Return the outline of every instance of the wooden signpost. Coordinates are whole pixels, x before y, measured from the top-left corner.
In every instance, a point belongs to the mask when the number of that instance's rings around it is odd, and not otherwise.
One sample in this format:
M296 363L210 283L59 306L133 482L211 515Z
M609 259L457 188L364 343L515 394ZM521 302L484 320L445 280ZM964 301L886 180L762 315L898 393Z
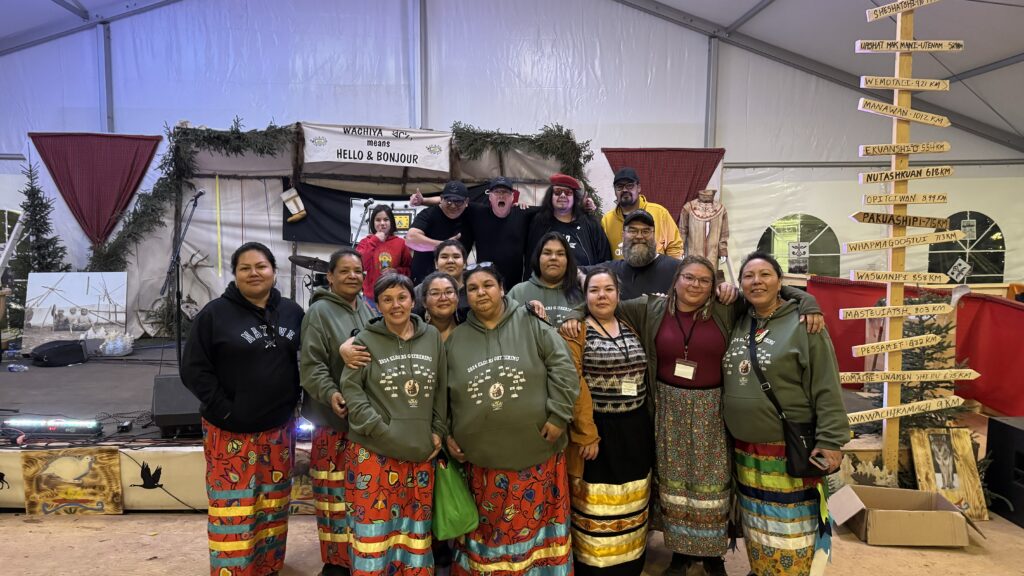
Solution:
M945 273L906 272L884 271L861 271L851 270L849 279L857 281L890 282L894 282L936 284L942 284L948 282L949 278Z
M916 216L901 216L888 213L880 213L858 212L850 216L853 219L862 223L896 225L911 227L916 227L948 229L949 225L949 218L940 218Z
M964 399L955 395L946 397L927 400L896 406L880 408L848 414L848 420L851 425L861 424L879 420L897 418L904 416L957 407L964 403Z
M861 88L886 89L897 89L923 91L949 91L949 81L940 79L901 78L891 77L868 76L861 76Z
M924 381L942 381L973 380L979 377L980 373L970 369L945 369L943 370L882 371L860 372L845 372L840 374L840 383L867 383L871 382L910 383Z
M860 173L859 178L861 184L868 184L904 181L912 179L920 179L935 178L951 176L954 170L952 166L932 166L932 167L905 169L895 169L887 171Z
M960 240L965 238L966 234L960 230L953 230L933 233L907 236L899 236L874 240L856 241L843 244L843 253L908 247Z
M948 152L951 148L950 143L943 141L935 141L931 142L902 144L887 144L861 145L859 148L859 156L863 157L884 155L905 154L937 153Z
M934 334L927 334L925 335L902 339L877 342L852 347L852 355L856 357L862 357L876 354L917 348L934 345L941 341L940 337Z
M901 406L901 384L930 380L961 380L977 378L978 374L972 370L902 370L902 355L904 350L933 344L939 337L934 334L903 339L904 316L950 313L953 309L949 304L904 305L904 282L949 281L944 274L905 272L906 248L963 239L966 235L960 230L907 236L907 227L948 228L948 219L907 215L908 204L939 204L948 201L945 193L909 193L909 180L952 176L952 166L910 168L910 155L945 152L950 149L949 142L910 143L910 122L943 127L951 125L947 117L913 109L911 105L913 91L941 91L950 89L948 80L913 78L912 71L913 52L922 51L961 51L964 42L955 40L919 40L914 37L914 10L939 0L900 0L896 2L865 10L868 22L892 17L896 22L896 38L892 40L858 40L854 48L860 53L893 52L896 58L892 76L863 76L861 87L893 90L892 103L860 98L858 110L892 119L892 143L862 145L859 151L861 156L891 155L888 171L860 173L859 180L861 184L886 184L889 193L865 195L863 204L889 206L888 213L858 212L852 216L858 222L889 225L887 238L844 243L843 253L871 250L888 250L888 271L855 271L850 274L854 279L886 282L886 307L841 309L839 317L844 320L886 318L884 341L855 347L854 354L859 356L882 353L886 358L884 371L841 373L841 383L883 382L883 408L853 416L883 420L883 464L886 471L893 474L898 470L899 416L951 407L942 400Z
M841 320L862 320L876 318L899 318L911 316L934 315L941 315L950 313L954 310L950 304L938 304L907 305L874 307L852 308L840 309L839 314Z
M881 53L904 52L941 52L962 51L964 47L964 42L960 40L858 40L855 44L856 53Z
M940 127L946 127L950 126L950 122L947 117L912 109L908 107L887 104L873 100L861 98L858 105L858 110L869 112L874 114L907 120Z
M943 193L917 194L904 194L885 194L865 195L862 202L866 205L888 205L911 204L945 204L948 200L947 194Z

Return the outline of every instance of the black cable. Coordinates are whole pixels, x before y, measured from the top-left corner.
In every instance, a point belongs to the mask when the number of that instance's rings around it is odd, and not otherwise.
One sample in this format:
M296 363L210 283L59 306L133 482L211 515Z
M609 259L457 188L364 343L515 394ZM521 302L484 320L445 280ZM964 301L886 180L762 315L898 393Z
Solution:
M202 512L202 511L190 505L179 498L161 485L158 487L165 493L181 504L185 506L195 512ZM118 453L122 453L138 465L141 472L142 468L142 464L128 453L120 452Z

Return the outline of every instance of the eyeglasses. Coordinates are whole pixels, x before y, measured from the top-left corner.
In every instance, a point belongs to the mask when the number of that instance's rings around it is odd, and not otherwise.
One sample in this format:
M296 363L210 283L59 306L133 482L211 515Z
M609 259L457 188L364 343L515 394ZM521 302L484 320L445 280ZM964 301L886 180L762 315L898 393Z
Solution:
M636 187L636 183L629 183L625 184L615 184L613 189L617 192L628 191L633 191Z
M485 193L489 195L501 196L512 195L514 191L503 188L498 188L496 189L489 190Z
M653 237L654 233L654 228L639 228L627 227L624 231L626 236L637 237L642 237L644 238Z
M712 279L707 277L698 277L691 274L686 273L679 276L682 280L689 284L695 284L702 287L709 287L712 283Z
M572 196L575 192L571 189L567 188L553 188L552 192L553 196Z
M452 299L456 296L456 291L451 289L446 290L431 290L427 292L427 297L434 299L439 299L443 297L447 299Z
M494 268L494 263L489 261L479 262L467 265L463 270L468 273L477 269L486 268Z
M460 198L461 199L451 198L443 198L442 200L445 205L449 207L457 207L464 204L469 200Z

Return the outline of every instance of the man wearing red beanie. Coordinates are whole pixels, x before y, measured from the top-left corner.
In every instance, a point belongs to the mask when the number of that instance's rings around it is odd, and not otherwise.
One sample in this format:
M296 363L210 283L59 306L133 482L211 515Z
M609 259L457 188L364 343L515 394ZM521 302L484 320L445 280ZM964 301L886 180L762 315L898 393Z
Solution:
M584 194L580 183L577 179L565 174L557 173L548 178L551 185L547 190L540 206L540 211L532 221L527 240L526 257L529 258L540 239L547 233L553 231L564 235L575 256L577 264L583 266L598 264L612 259L611 248L607 237L599 222L586 211Z

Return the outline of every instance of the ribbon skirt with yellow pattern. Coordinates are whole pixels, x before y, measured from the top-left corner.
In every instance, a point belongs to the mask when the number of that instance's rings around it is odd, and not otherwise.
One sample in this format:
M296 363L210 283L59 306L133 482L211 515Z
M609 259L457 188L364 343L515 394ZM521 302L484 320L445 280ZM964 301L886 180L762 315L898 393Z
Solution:
M793 478L786 473L785 446L782 442L753 444L735 440L734 457L744 538L752 574L759 576L816 576L824 573L830 551L831 529L827 509L824 503L827 499L820 478Z
M583 478L571 477L572 538L576 576L638 576L643 570L648 529L648 507L651 495L654 438L649 413L645 405L628 412L608 414L595 412L594 418L600 437L598 455L594 460L585 461Z
M432 511L434 482L434 469L432 461L420 463L403 461L377 454L350 440L346 449L347 474L345 480L345 495L346 511L351 537L350 551L351 573L356 576L403 574L417 576L428 576L434 574L434 562L431 546Z
M573 573L569 523L569 502L567 468L564 453L558 453L542 463L519 471L491 469L466 465L467 479L479 513L479 525L477 529L455 540L454 557L451 572L453 576L483 575L494 576L563 576Z
M349 567L349 546L351 539L346 520L344 483L346 471L345 452L348 442L345 432L340 432L328 427L317 426L312 437L310 464L310 473L315 502L315 509L322 562Z
M262 576L282 569L285 555L294 448L294 422L290 420L280 427L260 432L238 433L221 429L203 420L204 450L207 466L206 482L209 501L208 537L210 553L211 576Z

